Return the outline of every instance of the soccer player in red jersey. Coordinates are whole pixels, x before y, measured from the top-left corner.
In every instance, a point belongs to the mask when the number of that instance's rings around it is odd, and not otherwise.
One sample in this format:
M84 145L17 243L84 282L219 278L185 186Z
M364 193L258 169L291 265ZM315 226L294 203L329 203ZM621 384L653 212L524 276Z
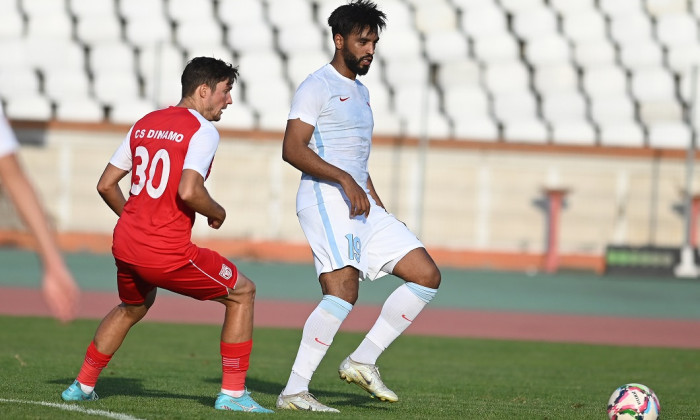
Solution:
M117 268L117 284L121 304L112 309L101 322L87 351L77 380L61 394L65 401L81 401L98 399L94 389L100 373L120 346L131 327L143 318L154 303L158 287L200 300L213 300L226 305L220 343L223 375L221 391L215 403L215 409L271 413L254 401L244 385L252 346L253 314L255 283L239 272L234 264L214 251L196 246L190 239L196 212L206 217L211 228L218 229L226 218L226 210L211 197L203 183L209 174L219 140L219 134L211 121L218 121L227 105L232 103L230 91L238 76L238 69L218 59L197 56L188 63L182 74L182 98L176 106L151 112L133 125L124 141L111 158L97 185L98 192L107 204L119 217L114 233L112 250ZM131 171L131 186L127 200L118 183Z

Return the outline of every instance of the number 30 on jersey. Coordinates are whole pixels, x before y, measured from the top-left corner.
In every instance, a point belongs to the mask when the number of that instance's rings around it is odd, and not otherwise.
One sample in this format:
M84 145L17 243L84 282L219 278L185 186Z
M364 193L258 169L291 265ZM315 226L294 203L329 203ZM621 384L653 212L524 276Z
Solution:
M164 149L158 150L151 159L148 150L142 146L138 146L135 150L135 157L141 158L141 163L138 164L134 170L134 175L138 177L138 183L133 183L130 190L131 194L136 195L140 194L145 185L149 197L158 198L162 195L166 188L170 170L170 158L168 152ZM162 169L159 180L155 183L158 187L154 186L154 179L159 162L162 165ZM148 170L148 176L145 175Z

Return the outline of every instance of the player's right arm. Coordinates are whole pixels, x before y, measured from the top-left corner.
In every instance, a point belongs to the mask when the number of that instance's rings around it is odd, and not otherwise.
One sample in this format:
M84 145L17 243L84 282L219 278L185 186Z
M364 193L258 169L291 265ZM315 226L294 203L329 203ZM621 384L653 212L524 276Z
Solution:
M350 201L350 217L361 215L369 216L370 204L365 191L357 183L351 175L337 167L327 162L308 147L315 127L298 119L288 119L284 136L282 150L282 159L296 168L305 173L316 178L340 184Z
M126 199L119 185L119 181L130 172L119 168L111 163L108 163L97 185L98 192L107 205L119 216L121 216L126 200Z

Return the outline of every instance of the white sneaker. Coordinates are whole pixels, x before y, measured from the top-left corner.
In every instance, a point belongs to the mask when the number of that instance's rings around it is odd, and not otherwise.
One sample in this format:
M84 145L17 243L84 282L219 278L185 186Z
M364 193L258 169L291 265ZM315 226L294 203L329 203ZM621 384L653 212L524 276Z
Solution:
M339 371L340 378L345 380L349 383L354 383L369 393L372 398L377 398L382 401L397 402L398 398L394 392L385 386L380 377L379 369L376 365L365 364L357 363L348 357L340 364Z
M303 410L308 411L328 412L339 413L339 410L323 405L309 392L305 391L296 394L288 395L279 394L276 405L277 409Z

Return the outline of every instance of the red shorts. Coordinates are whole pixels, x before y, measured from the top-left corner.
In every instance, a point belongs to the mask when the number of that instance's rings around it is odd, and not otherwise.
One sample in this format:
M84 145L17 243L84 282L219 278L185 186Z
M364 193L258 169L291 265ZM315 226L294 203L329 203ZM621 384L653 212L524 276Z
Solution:
M229 288L233 289L237 280L237 269L234 264L214 251L204 248L198 248L197 255L191 260L184 260L183 265L176 269L151 268L143 267L128 263L115 258L117 269L117 279L119 296L122 302L129 304L142 304L147 296L154 288L159 287L173 292L200 300L209 300L214 298L227 296Z

